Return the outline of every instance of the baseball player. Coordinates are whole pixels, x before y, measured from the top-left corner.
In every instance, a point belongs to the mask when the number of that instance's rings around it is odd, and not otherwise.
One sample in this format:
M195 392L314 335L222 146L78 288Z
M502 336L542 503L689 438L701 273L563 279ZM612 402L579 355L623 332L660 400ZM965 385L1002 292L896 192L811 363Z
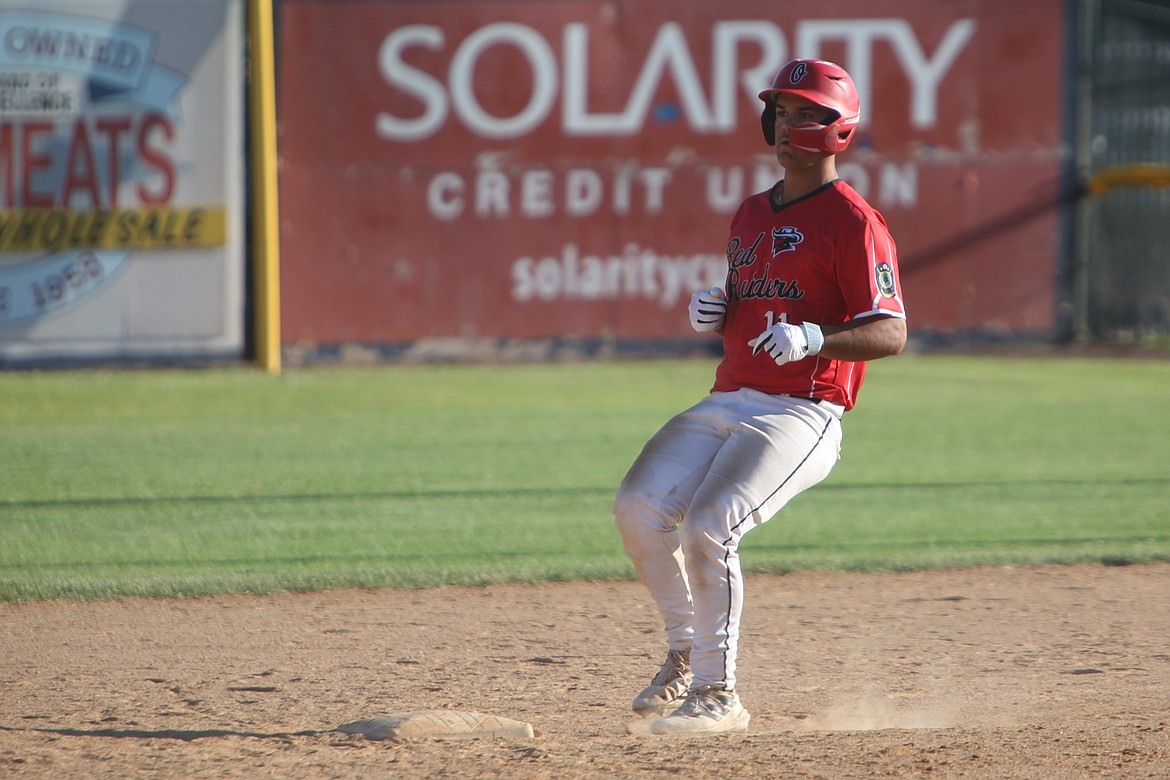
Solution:
M895 246L882 216L837 175L835 159L849 144L859 124L859 98L851 77L838 65L820 60L793 60L782 68L769 88L761 92L763 133L784 170L784 178L768 190L743 201L730 225L725 287L695 292L688 311L694 330L722 334L724 354L709 395L668 422L646 445L623 480L615 498L614 513L624 548L656 603L664 623L669 653L660 671L632 703L643 716L658 716L649 727L654 734L700 734L746 730L750 717L736 692L736 669L744 591L738 548L742 535L771 518L794 496L826 478L839 457L842 415L854 406L869 360L899 354L906 342L906 324Z

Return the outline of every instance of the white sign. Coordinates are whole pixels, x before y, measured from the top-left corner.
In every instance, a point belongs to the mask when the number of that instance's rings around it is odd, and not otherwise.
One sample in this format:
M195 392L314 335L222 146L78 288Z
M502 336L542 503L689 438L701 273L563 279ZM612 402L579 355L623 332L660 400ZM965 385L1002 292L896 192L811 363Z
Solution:
M787 40L781 28L769 20L715 22L710 32L715 64L708 80L700 73L680 24L663 22L631 86L623 111L615 113L592 112L588 105L588 26L576 22L562 28L563 61L558 59L550 42L537 30L514 21L487 24L460 41L448 42L441 26L408 24L387 34L379 51L378 70L386 84L413 97L425 107L419 117L398 117L384 110L376 115L376 133L387 141L406 142L430 138L454 115L473 133L489 140L525 136L553 116L560 100L558 117L564 132L571 136L626 136L641 133L651 109L653 97L662 81L670 78L681 96L681 113L694 133L730 133L736 129L736 96L740 89L754 97L789 57ZM816 58L827 44L844 44L847 54L842 64L855 80L864 110L872 98L871 62L874 47L885 44L894 50L911 95L909 122L916 128L931 128L937 121L938 92L943 79L976 30L973 18L955 20L933 52L927 52L906 19L805 20L795 24L795 56ZM517 49L527 63L534 86L524 108L512 116L500 116L481 105L472 85L478 62L485 52L498 45ZM407 63L406 54L415 47L433 51L453 50L447 74L433 74ZM762 55L755 64L745 68L736 59L741 43L756 44Z
M29 8L6 8L0 16L0 360L124 357L239 356L243 351L242 40L243 10L241 0L91 0L31 0Z

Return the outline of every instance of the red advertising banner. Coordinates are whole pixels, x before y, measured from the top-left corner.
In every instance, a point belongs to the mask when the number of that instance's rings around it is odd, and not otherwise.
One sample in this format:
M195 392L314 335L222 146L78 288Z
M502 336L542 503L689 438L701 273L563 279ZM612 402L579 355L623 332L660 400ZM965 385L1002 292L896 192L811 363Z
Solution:
M760 132L758 97L784 62L796 56L832 59L852 73L862 99L862 128L838 161L839 173L885 215L898 242L912 332L1048 333L1053 328L1058 241L1056 212L1033 208L1056 195L1063 159L1061 110L1064 3L1038 0L1022 16L1005 0L946 3L933 0L810 2L647 0L542 3L517 1L339 2L287 0L281 5L279 87L283 334L285 344L400 343L429 338L674 337L690 333L685 311L691 290L723 282L728 219L745 196L769 187L783 174Z

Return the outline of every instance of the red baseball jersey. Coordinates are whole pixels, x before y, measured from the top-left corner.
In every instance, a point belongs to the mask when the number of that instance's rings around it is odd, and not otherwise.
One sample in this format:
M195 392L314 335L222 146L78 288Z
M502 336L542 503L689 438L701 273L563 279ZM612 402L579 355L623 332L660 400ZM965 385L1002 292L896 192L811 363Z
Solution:
M838 179L794 201L776 206L773 195L782 182L769 191L750 196L742 203L732 221L727 249L728 271L725 286L729 303L724 328L724 357L717 370L713 391L731 391L746 387L769 393L821 399L852 409L864 378L866 363L825 359L818 355L779 366L765 350L753 356L749 343L775 322L837 324L871 316L905 317L895 245L883 217L847 184Z

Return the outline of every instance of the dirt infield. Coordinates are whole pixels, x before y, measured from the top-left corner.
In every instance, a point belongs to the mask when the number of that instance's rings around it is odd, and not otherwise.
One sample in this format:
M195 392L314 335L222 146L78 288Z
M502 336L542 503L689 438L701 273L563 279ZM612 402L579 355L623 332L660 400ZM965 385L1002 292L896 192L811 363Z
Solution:
M894 777L1047 778L1170 777L1170 563L1127 567L1003 568L871 575L816 573L749 577L740 674L743 700L753 717L748 733L703 739L641 736L628 733L630 699L656 669L664 650L655 611L637 583L564 584L413 591L354 591L190 600L0 605L0 777L412 778L859 778ZM533 724L533 739L374 741L336 731L340 724L384 714L436 709L487 713Z

